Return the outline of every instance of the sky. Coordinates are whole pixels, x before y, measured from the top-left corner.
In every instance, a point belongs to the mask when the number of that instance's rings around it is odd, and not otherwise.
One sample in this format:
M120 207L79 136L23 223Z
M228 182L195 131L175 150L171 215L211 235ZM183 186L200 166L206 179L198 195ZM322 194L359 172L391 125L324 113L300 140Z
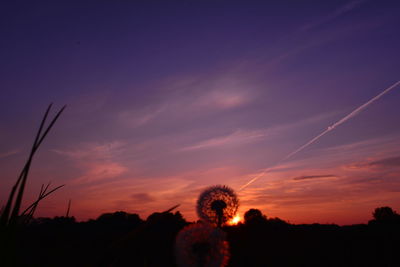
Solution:
M400 79L400 16L400 2L368 0L342 1L183 1L2 1L0 5L0 205L4 204L27 157L41 119L49 103L54 103L52 115L66 103L66 109L40 148L33 162L23 201L24 208L35 200L42 184L66 185L40 203L35 216L64 216L71 198L71 214L79 220L97 218L101 213L120 210L139 214L142 218L180 204L179 210L187 220L197 220L195 209L197 197L208 185L223 184L235 189L240 200L239 215L251 208L258 208L268 217L278 217L293 223L329 223L344 224L367 223L375 207L388 206L400 212L400 86L393 89L363 110L289 158L285 158ZM259 178L242 190L239 189L255 177Z

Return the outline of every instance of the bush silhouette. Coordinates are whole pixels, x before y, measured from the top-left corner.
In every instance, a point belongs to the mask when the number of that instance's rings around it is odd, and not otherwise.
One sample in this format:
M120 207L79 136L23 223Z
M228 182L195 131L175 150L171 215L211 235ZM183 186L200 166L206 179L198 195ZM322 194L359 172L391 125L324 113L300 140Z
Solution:
M381 223L400 223L400 215L395 212L391 207L385 206L384 207L380 207L376 208L372 214L374 219L370 222Z
M142 221L137 214L132 214L121 211L116 211L118 212L110 213L105 213L99 216L96 221L99 224L112 226L117 227L134 227L142 223Z
M262 223L267 221L267 217L264 215L262 213L259 209L249 209L244 215L245 224Z

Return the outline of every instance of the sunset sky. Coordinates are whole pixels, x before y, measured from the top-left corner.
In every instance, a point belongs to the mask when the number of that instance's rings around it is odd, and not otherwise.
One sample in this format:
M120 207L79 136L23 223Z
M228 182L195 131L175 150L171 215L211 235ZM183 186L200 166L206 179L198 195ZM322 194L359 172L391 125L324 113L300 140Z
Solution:
M400 212L400 86L396 87L353 117L289 159L278 164L285 157L400 79L400 2L383 0L329 1L181 1L16 1L0 4L0 206L4 204L26 159L42 116L49 103L54 102L53 114L66 103L67 108L39 150L33 163L24 198L24 207L38 196L41 184L51 181L52 186L67 184L39 205L36 216L65 216L68 200L72 200L71 214L80 220L98 217L101 213L122 210L138 214L145 219L149 214L181 204L178 209L187 220L196 220L195 202L202 189L215 184L225 184L236 190L240 199L240 215L250 208L258 208L269 217L279 217L294 223L333 223L342 224L367 223L375 207L389 206ZM238 189L269 167L276 167L243 190Z

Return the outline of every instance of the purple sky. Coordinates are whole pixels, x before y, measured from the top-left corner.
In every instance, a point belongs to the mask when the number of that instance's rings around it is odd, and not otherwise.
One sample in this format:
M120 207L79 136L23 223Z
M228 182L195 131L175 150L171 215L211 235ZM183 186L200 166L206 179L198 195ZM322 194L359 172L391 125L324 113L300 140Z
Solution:
M16 1L0 4L0 89L0 204L4 203L26 158L42 115L49 103L54 102L56 108L69 105L34 159L23 205L30 204L39 192L41 184L51 181L53 185L66 184L64 188L41 203L37 216L64 216L68 201L72 199L72 214L80 220L97 217L100 213L121 210L138 213L144 218L153 212L166 210L180 202L180 210L187 219L195 221L195 200L203 188L216 184L225 184L237 190L268 167L273 167L283 158L400 79L400 2L396 1L292 1L75 1L38 1ZM364 110L238 193L241 201L240 215L250 208L258 208L268 216L277 216L295 223L366 223L375 207L386 205L400 211L400 87L396 87Z

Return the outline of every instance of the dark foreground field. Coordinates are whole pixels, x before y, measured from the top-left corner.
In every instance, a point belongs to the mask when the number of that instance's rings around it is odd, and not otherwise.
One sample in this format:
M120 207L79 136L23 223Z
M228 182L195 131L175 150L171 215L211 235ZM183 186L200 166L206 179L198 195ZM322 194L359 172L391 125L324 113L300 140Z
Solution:
M38 219L18 230L15 249L10 248L8 257L14 257L13 264L19 266L175 266L174 244L177 233L187 224L179 212L173 213L154 213L145 221L135 214L117 212L112 214L104 214L97 219L84 222L75 222L74 218L58 217L51 219ZM291 225L279 219L256 218L252 217L242 224L234 226L226 226L222 229L227 233L231 254L228 266L400 266L400 225L398 221L388 222L370 221L369 225L358 225L346 226L313 224L309 225Z

